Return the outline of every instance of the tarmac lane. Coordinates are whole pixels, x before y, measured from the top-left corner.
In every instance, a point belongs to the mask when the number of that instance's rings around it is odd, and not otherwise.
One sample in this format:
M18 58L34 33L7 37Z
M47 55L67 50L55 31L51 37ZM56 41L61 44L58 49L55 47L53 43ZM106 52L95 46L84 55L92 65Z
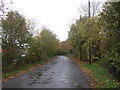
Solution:
M89 81L88 83L89 79L89 78L74 62L67 57L63 56L58 56L57 58L50 62L49 63L37 68L36 69L19 76L13 79L9 80L5 82L4 82L2 87L5 88L91 88Z

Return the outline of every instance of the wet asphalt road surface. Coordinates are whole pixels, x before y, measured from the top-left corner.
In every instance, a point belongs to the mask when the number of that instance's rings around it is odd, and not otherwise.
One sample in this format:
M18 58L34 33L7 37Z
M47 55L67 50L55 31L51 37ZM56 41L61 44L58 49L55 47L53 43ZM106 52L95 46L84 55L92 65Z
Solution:
M37 68L37 69L34 70L19 76L13 79L7 81L3 83L3 88L90 88L90 84L88 82L89 79L85 74L73 61L66 57L62 56L58 56L55 60L52 61L47 64Z

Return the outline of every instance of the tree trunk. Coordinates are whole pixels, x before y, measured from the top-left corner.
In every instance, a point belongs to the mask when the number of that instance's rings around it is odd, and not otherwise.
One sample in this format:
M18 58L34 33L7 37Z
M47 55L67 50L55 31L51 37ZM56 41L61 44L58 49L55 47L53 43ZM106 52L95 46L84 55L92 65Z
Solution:
M89 40L89 64L91 65L92 64L91 57L91 45Z
M91 14L90 9L90 0L88 0L88 6L89 10L88 10L89 22L89 31L90 29L90 12ZM91 49L90 40L88 41L89 43L89 62L91 65Z
M82 55L82 47L80 47L80 59L81 61L83 56Z

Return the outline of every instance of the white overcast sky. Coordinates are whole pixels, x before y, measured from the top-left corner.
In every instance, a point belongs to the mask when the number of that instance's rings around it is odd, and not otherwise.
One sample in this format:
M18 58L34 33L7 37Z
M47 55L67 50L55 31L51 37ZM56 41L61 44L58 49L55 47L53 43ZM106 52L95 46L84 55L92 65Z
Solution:
M13 4L12 3L12 8L13 10L17 10L23 15L27 18L31 19L35 19L34 20L38 26L45 26L52 31L58 36L59 40L63 41L67 39L68 35L68 31L70 30L70 24L75 21L75 19L79 18L80 14L78 11L78 7L79 8L81 4L86 3L87 3L88 0L12 0Z

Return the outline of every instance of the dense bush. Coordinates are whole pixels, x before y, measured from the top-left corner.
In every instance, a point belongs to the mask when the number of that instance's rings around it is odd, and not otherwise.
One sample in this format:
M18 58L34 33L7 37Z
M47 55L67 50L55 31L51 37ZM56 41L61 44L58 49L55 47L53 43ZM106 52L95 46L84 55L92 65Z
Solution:
M115 50L110 51L112 52L107 52L109 53L105 56L104 61L105 66L106 66L111 74L120 80L120 53L119 53Z
M83 59L84 61L88 61L89 57L88 44L89 43L85 43L82 48L83 48Z
M12 12L14 11L9 11L6 17L7 18L2 18L1 22L2 26L2 48L3 50L2 57L3 71L7 71L8 70L8 66L9 67L13 68L14 65L22 63L23 61L22 55L24 54L28 45L28 39L32 37L31 36L29 32L28 33L28 29L26 23L25 18L16 11Z
M43 29L39 35L40 36L33 37L29 42L29 46L27 55L27 59L26 59L28 63L33 63L37 61L41 61L42 63L42 60L48 58L46 57L51 57L56 55L57 53L58 45L59 41L57 40L56 35L51 32L51 31L47 29Z

